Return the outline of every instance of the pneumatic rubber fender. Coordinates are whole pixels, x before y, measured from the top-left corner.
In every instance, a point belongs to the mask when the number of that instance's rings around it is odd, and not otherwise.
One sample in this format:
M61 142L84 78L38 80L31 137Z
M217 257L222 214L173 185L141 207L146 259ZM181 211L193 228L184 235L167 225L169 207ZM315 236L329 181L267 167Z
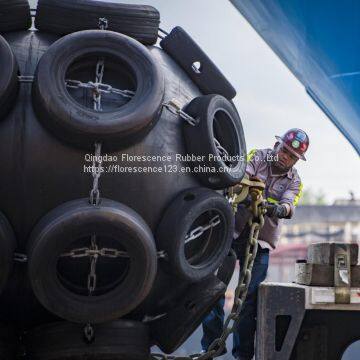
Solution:
M147 296L151 289L156 274L157 262L155 243L151 231L143 219L135 211L123 204L103 198L98 206L90 205L88 199L78 199L61 205L50 212L36 225L30 237L28 251L28 274L34 293L38 299L47 310L64 319L79 323L99 323L116 319L130 312ZM113 249L126 252L125 258L108 258L104 255L98 255L97 266L97 287L92 295L88 293L90 265L89 258L85 257L85 263L79 263L81 257L73 257L66 255L75 248L90 249L93 234L97 235L97 249L110 254L109 249L105 242L111 240ZM100 282L108 279L112 279L109 284L105 281L105 285L100 286ZM75 245L79 240L82 245ZM117 267L121 260L121 268ZM98 273L102 269L102 276Z
M196 171L195 174L205 186L215 189L223 189L234 185L240 182L245 175L246 165L246 144L241 120L234 105L230 101L219 95L205 95L193 99L183 110L197 121L194 126L184 121L183 129L184 139L188 153L195 155L204 161L193 161L189 165L193 167L198 166L204 167L204 171ZM228 155L219 151L219 144L226 151Z
M119 360L127 359L130 360L141 360L149 358L149 341L148 326L140 322L125 320L118 320L111 322L93 326L95 338L92 342L86 342L84 334L84 325L62 322L49 323L30 330L25 335L25 340L26 352L34 360L62 360L69 359L74 360L78 359Z
M127 35L135 39L144 44L149 45L155 44L157 40L160 20L160 15L157 9L151 6L146 5L126 4L89 0L39 0L35 22L36 27L38 30L64 35L83 30L99 29L99 18L105 18L108 22L108 30L113 31Z
M0 0L0 19L1 17L0 26L0 33L4 33L12 31L17 31L26 30L30 28L32 23L31 19L30 8L29 4L27 0Z
M125 35L106 30L85 30L65 36L51 45L46 53L41 58L36 71L33 89L33 102L35 110L41 123L55 136L66 142L78 147L93 149L94 142L98 141L103 143L105 149L116 149L126 147L131 143L139 141L156 124L161 112L164 93L164 78L161 70L146 47L137 41ZM95 65L88 62L93 58L98 59L104 59L104 79L111 83L112 79L106 79L110 63L111 69L115 68L115 74L119 73L122 86L130 87L135 94L130 100L121 106L109 111L100 112L86 106L70 95L66 82L70 70L73 77L77 77L82 67L94 69ZM88 76L87 81L94 81L95 72Z
M15 57L9 45L5 39L0 35L0 67L1 71L0 76L0 120L2 120L13 106L16 100L18 91L18 65Z
M156 232L156 238L158 249L166 251L167 259L161 259L161 263L165 271L170 272L178 277L190 282L197 282L202 280L216 271L219 267L228 253L232 242L234 227L234 218L231 206L225 198L216 192L212 190L204 188L191 188L180 193L171 203L165 211ZM205 227L213 220L214 227L208 227L201 236L191 240L189 234L200 226Z
M13 269L13 263L14 253L16 246L16 240L14 232L10 224L5 215L0 212L0 294L4 289L8 281Z

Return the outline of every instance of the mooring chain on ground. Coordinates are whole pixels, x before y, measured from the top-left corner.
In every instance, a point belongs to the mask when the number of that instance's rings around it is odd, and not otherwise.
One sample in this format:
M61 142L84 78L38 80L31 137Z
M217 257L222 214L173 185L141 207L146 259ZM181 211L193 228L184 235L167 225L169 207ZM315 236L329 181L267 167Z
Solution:
M237 286L235 290L234 303L231 312L226 319L223 327L223 331L220 337L213 342L209 347L207 352L202 354L194 354L187 356L178 356L154 353L151 354L151 360L204 360L214 358L221 356L226 344L226 340L231 333L235 332L239 323L240 313L247 294L249 285L251 280L251 274L255 257L256 257L258 244L257 241L259 233L264 224L264 219L265 209L262 194L265 187L264 183L260 181L252 181L246 178L238 186L229 189L229 195L228 200L232 205L237 204L244 200L249 194L251 198L251 203L250 207L251 213L248 223L250 230L246 247L244 262L241 267L242 269L239 275Z

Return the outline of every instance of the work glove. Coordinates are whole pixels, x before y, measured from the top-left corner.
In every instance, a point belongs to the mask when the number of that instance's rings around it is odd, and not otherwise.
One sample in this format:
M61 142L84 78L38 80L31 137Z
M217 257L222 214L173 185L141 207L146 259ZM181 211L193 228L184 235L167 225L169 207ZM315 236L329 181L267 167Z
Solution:
M285 218L287 215L287 208L283 205L275 204L271 204L267 203L266 206L266 211L267 209L266 215L270 216L268 217Z

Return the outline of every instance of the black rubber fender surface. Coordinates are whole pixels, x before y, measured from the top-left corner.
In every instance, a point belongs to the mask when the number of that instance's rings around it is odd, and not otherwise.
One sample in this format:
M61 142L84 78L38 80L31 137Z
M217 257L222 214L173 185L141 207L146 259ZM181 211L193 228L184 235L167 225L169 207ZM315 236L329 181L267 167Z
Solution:
M42 124L53 134L64 141L79 147L92 149L95 141L103 142L104 146L114 148L124 147L130 142L138 140L148 132L156 123L160 115L164 90L164 81L162 72L146 47L137 41L125 35L109 31L87 30L65 36L53 44L42 57L36 70L33 92L33 101L35 109ZM127 98L121 95L116 95L115 107L111 107L102 111L93 110L93 90L89 89L85 92L91 97L82 97L85 88L80 88L80 94L66 84L67 80L80 81L86 83L95 81L95 68L100 60L104 60L104 73L103 82L112 87L133 91L134 95ZM108 94L102 94L103 103L107 100Z
M16 100L18 89L18 65L15 57L9 45L5 39L0 35L0 70L1 68L0 77L0 120L4 118L7 114L14 104Z
M228 286L230 282L234 272L236 265L237 257L235 251L232 249L230 249L229 254L228 254L219 268L216 275L218 278L220 280L226 285Z
M119 320L112 322L93 326L93 339L90 337L86 338L84 332L84 325L76 324L65 322L59 322L43 325L27 332L25 338L26 351L32 360L60 360L64 359L81 360L85 359L112 360L141 360L149 358L149 343L148 326L142 323L128 320Z
M7 324L0 324L0 358L6 360L15 359L16 350L18 345L18 337L14 328L11 326Z
M240 182L245 175L246 165L246 144L241 120L234 105L229 101L220 95L205 95L193 99L183 110L196 120L196 126L191 125L184 121L183 130L187 152L198 157L202 161L192 161L189 165L195 167L202 167L207 171L196 171L195 175L207 186L214 189L223 189L234 185Z
M157 229L156 238L158 248L165 251L167 255L167 260L161 260L164 269L185 280L192 282L197 282L212 274L220 266L230 249L234 227L234 217L231 207L226 199L215 191L204 188L192 188L182 192L174 199L166 210ZM199 227L203 227L202 235L198 233Z
M225 295L226 285L213 275L197 284L191 285L184 296L180 299L179 304L162 317L149 322L151 337L153 342L160 347L160 349L166 353L171 353L181 346L186 340L196 329L200 325L202 320L212 309L221 297Z
M218 68L199 46L183 28L177 26L160 42L160 46L176 61L189 76L199 88L203 94L219 94L230 100L236 96L236 91L230 83Z
M6 217L0 211L0 293L3 291L7 283L12 272L13 267L13 263L14 253L16 246L16 240L15 235L11 226Z
M140 215L125 205L104 198L99 206L90 205L88 199L79 199L64 204L49 212L35 227L29 240L28 259L28 271L31 284L35 294L44 307L61 318L78 323L98 323L113 320L130 312L146 297L151 289L156 274L157 260L155 244L151 231ZM93 255L97 253L95 265ZM93 254L90 258L89 251Z
M158 10L151 6L144 5L126 4L89 0L39 0L35 23L37 30L46 31L62 35L83 30L95 29L99 29L99 18L106 18L108 22L108 29L117 32L130 36L144 44L154 44L157 40L160 18Z
M32 20L31 22L30 8L29 4L27 0L0 0L0 32L3 33L13 31L28 30L31 26Z

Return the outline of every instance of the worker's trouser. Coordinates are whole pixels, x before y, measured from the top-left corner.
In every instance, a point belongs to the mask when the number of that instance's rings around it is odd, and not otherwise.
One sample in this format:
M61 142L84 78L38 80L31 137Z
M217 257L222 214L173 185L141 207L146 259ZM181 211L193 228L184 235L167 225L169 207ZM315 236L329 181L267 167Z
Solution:
M257 300L257 292L259 284L265 280L267 272L269 259L269 250L258 247L257 255L254 262L251 279L246 299L241 310L239 324L237 329L233 334L233 348L232 353L235 358L242 357L240 358L251 359L254 355L254 341L256 326ZM203 336L201 341L202 349L207 350L209 346L215 339L220 337L222 330L224 319L224 298L222 298L207 317L203 321ZM235 246L240 265L240 271L244 260L245 246Z

